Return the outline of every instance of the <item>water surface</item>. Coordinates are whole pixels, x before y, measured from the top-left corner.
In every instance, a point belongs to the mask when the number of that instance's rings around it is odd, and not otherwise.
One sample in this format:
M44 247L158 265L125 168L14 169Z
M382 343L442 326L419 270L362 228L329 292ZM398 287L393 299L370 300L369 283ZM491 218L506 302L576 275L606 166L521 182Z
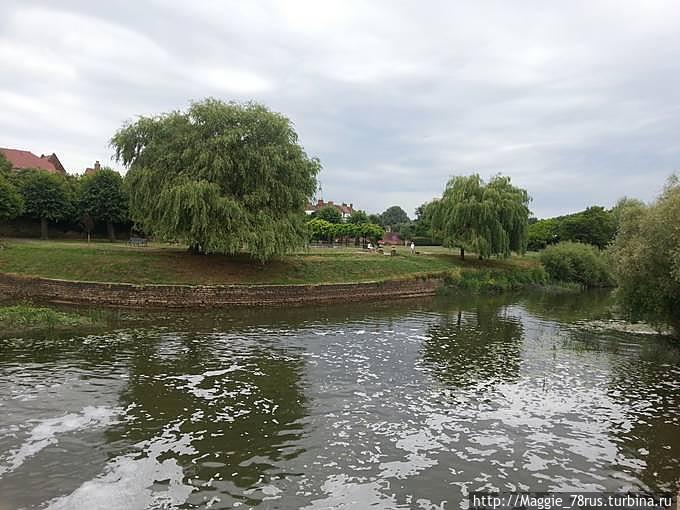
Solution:
M79 509L212 508L459 508L471 490L670 490L680 478L680 351L669 339L601 331L587 327L587 320L608 317L608 296L600 294L527 294L519 296L451 298L429 302L313 308L285 311L192 312L136 315L105 332L37 333L0 341L0 510L19 508Z

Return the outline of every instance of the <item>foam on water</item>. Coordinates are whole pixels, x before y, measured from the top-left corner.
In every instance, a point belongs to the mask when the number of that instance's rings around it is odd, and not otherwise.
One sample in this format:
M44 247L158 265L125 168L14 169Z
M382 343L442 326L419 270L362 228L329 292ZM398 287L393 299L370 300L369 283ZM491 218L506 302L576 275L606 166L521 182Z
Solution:
M33 427L24 443L18 448L10 451L0 459L0 477L6 473L14 471L28 459L50 445L58 442L58 436L72 432L107 426L115 422L116 418L123 409L117 408L97 407L87 406L79 413L71 413L64 416L44 420Z
M191 435L179 433L179 424L174 424L165 429L160 436L135 445L142 451L117 457L107 464L103 473L96 478L85 482L77 489L69 495L56 498L47 504L46 510L107 510L115 508L130 510L158 509L171 508L183 504L196 488L184 483L184 471L175 458L159 459L163 454L169 453L175 456L194 454L198 452L191 446ZM160 482L164 484L154 486Z

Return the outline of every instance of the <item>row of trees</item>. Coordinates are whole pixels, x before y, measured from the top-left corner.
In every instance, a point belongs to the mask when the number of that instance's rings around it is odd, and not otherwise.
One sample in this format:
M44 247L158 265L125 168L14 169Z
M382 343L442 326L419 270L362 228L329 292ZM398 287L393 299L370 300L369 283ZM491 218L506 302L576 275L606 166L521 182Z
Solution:
M389 228L398 232L400 226L408 224L410 220L406 212L399 206L395 205L390 207L381 214L368 214L362 210L354 210L346 220L347 223L356 224L371 223L385 228ZM343 223L343 217L339 210L335 206L327 205L311 214L312 219L320 219L335 224Z
M385 230L379 225L365 222L359 223L332 223L320 218L314 218L307 223L312 239L320 241L326 241L333 242L338 239L347 245L352 238L358 245L363 240L369 240L376 242L383 237Z
M532 221L528 231L528 250L540 250L551 244L563 241L579 242L594 245L601 249L605 248L614 238L617 230L618 222L618 206L608 211L600 206L592 206L580 212L564 216Z
M25 170L18 172L11 171L11 165L0 154L0 221L5 221L21 216L41 221L41 237L45 239L48 234L48 222L59 221L79 223L89 234L97 221L105 222L110 239L115 237L113 224L128 220L128 200L120 174L111 169L105 168L92 175L84 176L63 176L49 173L39 170Z

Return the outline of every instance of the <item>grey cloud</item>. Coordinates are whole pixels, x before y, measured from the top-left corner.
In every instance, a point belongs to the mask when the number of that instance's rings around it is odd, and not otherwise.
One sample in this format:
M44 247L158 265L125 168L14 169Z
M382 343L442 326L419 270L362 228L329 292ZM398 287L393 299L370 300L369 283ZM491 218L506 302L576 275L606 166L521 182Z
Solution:
M0 24L0 144L59 153L68 167L77 172L96 159L109 159L108 139L122 123L140 114L151 114L185 107L188 101L210 95L226 99L261 101L292 118L308 153L322 158L322 197L375 211L400 203L411 215L417 205L438 195L451 175L476 171L487 177L500 171L527 188L534 198L532 209L540 216L561 214L597 203L609 206L623 194L649 200L658 192L666 176L679 167L680 95L676 80L680 66L680 8L675 2L576 2L553 4L538 1L466 3L399 1L353 1L171 2L151 1L104 3L67 0L61 2L5 1Z

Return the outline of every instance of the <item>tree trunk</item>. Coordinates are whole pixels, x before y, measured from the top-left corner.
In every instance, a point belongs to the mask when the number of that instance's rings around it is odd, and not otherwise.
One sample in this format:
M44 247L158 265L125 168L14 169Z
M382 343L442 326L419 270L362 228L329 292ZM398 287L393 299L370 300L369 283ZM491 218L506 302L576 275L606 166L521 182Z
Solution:
M41 218L41 239L46 240L48 239L48 223L47 218Z
M460 254L461 260L464 260L465 258L465 251L463 247L461 247L460 250Z
M190 253L194 254L195 255L201 254L201 249L200 244L196 243L192 244L191 244L188 249Z
M113 222L109 221L107 221L107 231L108 237L110 242L114 242L116 240L114 227Z

